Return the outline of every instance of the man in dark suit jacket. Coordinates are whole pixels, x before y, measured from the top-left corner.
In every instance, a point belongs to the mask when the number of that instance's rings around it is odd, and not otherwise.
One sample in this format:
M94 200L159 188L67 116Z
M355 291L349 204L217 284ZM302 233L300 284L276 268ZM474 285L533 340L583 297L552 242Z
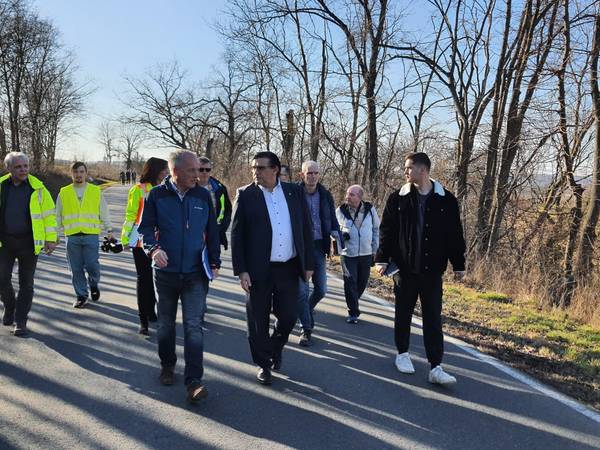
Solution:
M279 182L280 160L273 152L258 152L252 162L254 182L238 190L233 212L231 235L232 257L234 274L239 276L241 287L248 293L247 306L247 315L249 342L253 360L260 367L257 377L259 382L266 385L271 383L271 368L278 370L281 366L281 352L297 320L298 306L299 276L308 281L314 269L314 254L312 240L312 226L301 186ZM270 313L272 309L277 319L277 323L273 333L269 335Z

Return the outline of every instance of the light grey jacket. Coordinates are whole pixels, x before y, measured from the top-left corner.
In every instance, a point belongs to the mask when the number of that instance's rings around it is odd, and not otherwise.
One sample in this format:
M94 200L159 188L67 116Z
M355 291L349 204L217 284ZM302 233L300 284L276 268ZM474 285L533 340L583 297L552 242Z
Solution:
M345 241L344 246L340 253L343 256L354 257L359 256L374 255L378 249L379 243L379 231L380 221L375 207L372 207L364 218L359 229L351 220L346 218L339 207L336 210L336 217L340 226L341 234L348 233L351 239Z

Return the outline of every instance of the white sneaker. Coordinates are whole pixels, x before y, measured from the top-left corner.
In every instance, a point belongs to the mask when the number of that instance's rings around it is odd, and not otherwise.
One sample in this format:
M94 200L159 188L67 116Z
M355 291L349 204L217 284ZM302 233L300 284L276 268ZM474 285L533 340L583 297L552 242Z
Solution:
M414 374L415 370L410 358L410 354L407 352L400 354L396 355L395 364L396 368L402 373L409 374Z
M441 365L439 365L430 370L428 378L429 383L444 385L453 384L457 382L456 378L450 375L444 371Z

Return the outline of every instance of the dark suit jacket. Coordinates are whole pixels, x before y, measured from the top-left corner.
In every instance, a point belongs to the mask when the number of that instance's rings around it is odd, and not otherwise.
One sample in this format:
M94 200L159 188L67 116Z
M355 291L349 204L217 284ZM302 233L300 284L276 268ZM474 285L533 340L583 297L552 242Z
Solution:
M262 190L253 183L238 189L233 211L231 235L232 259L234 274L238 275L243 272L248 272L252 280L267 280L270 275L270 261L272 238L272 230L267 207ZM314 254L312 234L312 224L302 187L293 184L281 182L281 184L289 209L295 248L297 255L299 276L304 276L304 270L314 270Z

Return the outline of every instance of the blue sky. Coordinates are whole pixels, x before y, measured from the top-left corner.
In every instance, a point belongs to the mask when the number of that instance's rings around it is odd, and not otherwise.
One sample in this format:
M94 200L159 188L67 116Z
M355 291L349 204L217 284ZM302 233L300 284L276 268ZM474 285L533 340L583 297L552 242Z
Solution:
M50 20L60 31L64 45L74 52L79 67L78 76L81 81L90 81L98 90L87 100L86 117L72 123L71 136L60 143L57 157L69 159L76 157L88 160L102 159L103 148L97 142L98 126L102 119L118 113L122 107L117 96L124 91L123 74L138 76L155 64L176 59L196 79L201 80L210 74L212 66L218 63L223 47L212 27L224 5L226 0L103 0L99 1L83 0L34 0L34 5L41 17ZM151 156L147 149L144 154Z

